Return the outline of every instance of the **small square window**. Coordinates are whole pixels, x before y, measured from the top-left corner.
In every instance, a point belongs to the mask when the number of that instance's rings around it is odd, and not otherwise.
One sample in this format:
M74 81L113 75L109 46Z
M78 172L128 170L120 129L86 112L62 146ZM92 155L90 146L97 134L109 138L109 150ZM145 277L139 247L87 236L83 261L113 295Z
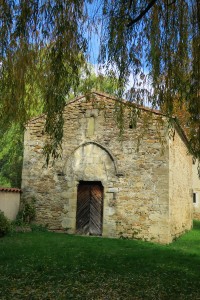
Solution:
M193 193L193 203L196 203L197 201L196 193Z

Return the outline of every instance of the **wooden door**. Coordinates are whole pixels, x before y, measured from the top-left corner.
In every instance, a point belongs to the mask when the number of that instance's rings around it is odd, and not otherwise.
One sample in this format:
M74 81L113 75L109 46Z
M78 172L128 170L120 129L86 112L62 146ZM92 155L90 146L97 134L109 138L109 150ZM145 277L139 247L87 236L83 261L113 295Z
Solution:
M76 228L77 233L83 234L98 235L102 235L102 229L103 207L103 187L100 182L82 182L78 185L77 202Z

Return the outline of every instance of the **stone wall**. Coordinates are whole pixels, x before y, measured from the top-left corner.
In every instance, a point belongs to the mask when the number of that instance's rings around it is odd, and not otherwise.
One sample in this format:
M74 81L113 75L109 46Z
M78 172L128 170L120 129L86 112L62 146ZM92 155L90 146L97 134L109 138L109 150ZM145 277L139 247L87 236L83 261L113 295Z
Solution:
M199 220L200 220L200 179L199 177L197 167L198 169L198 161L196 161L192 166L192 181L193 193L195 198L193 200L193 218Z
M142 122L139 118L137 129L130 125L130 114L132 107L128 105L124 112L124 131L121 137L116 122L116 113L122 108L115 106L118 102L108 96L98 93L94 93L89 100L82 97L66 105L64 116L65 121L64 126L63 150L62 157L49 167L45 167L45 159L42 153L45 138L43 134L44 121L42 117L31 121L27 127L25 138L24 164L22 178L23 197L27 199L36 198L37 222L47 226L51 229L61 230L65 228L70 233L76 233L77 186L80 181L100 181L104 188L103 229L103 236L116 237L135 238L165 243L172 241L170 222L169 193L169 155L168 130L165 118L157 112L152 113L147 110L142 110ZM146 123L148 126L141 125Z
M187 230L191 229L192 225L192 217L193 213L192 208L192 157L188 153L188 151L184 141L183 140L176 130L175 131L174 138L169 140L169 197L170 213L169 218L171 226L171 234L173 238L175 238L180 235Z
M20 194L21 190L20 189L10 188L2 188L1 186L0 191L0 210L4 212L5 216L10 220L15 220L18 212L19 211L20 199Z

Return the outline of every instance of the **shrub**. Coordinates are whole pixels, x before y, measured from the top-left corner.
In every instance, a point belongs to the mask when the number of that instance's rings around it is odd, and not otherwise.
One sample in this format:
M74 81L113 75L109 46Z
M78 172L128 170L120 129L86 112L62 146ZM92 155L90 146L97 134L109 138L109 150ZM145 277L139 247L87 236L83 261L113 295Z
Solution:
M40 224L39 225L37 224L31 224L31 226L30 226L32 231L37 232L47 232L48 230L47 231L47 226L44 226Z
M16 220L15 224L21 226L19 225L30 224L35 218L36 211L35 213L34 199L33 201L29 203L30 202L24 201L22 205L22 209L19 212L16 218Z
M0 237L4 236L5 235L9 232L11 228L10 223L9 221L1 210L0 211Z

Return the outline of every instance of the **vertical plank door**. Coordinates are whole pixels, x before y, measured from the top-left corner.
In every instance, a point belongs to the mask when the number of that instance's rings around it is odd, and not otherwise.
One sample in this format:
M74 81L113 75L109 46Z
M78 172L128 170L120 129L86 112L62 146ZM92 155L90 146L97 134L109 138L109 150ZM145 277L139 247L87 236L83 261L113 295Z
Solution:
M103 187L100 182L82 182L78 185L77 202L76 228L77 233L84 234L97 235L101 235L102 233L103 208Z

